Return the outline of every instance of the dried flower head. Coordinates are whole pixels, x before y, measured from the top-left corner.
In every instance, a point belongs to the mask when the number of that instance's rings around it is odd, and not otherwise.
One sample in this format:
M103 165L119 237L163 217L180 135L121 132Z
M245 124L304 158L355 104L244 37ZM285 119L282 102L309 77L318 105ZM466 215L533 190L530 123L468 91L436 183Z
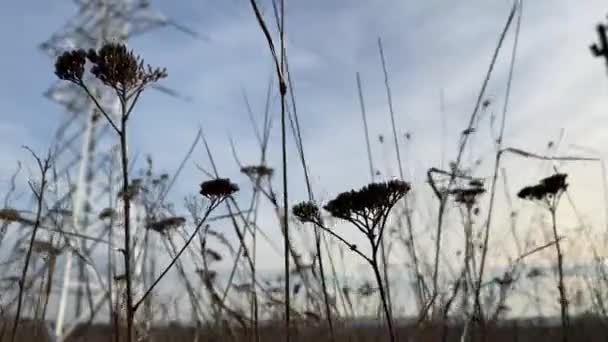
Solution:
M526 186L518 192L518 197L523 199L532 200L541 200L545 199L549 197L554 197L565 191L567 189L568 185L566 181L567 174L558 173L540 180L538 184L530 186Z
M483 186L483 181L475 179L469 182L468 186L463 187L454 189L450 191L450 194L454 196L455 202L462 204L469 208L470 208L477 203L477 198L486 192Z
M235 184L230 182L230 180L226 178L217 178L217 179L201 183L200 188L200 194L206 197L211 200L222 199L233 194L239 190L239 187Z
M208 248L207 247L204 251L206 257L207 257L212 260L210 261L217 262L223 260L223 259L222 255L218 252L212 249Z
M129 92L133 90L140 89L149 83L155 82L167 76L166 69L152 68L149 64L145 69L143 60L128 49L124 44L114 43L107 43L102 48L97 51L90 49L86 56L93 65L90 72L94 75L106 85L120 91Z
M246 175L250 177L272 177L274 170L271 168L263 164L259 165L257 165L245 166L241 168L241 172Z
M217 271L199 268L194 271L200 276L203 282L204 283L208 286L210 285L216 280L217 276Z
M313 202L310 201L306 202L302 202L297 204L292 208L292 212L294 216L298 218L302 223L310 222L317 223L321 221L320 211L318 206Z
M79 50L67 51L62 54L56 59L55 66L55 74L58 78L76 83L82 82L82 78L84 73L86 60L86 52L80 48Z
M112 208L103 208L98 215L98 218L101 220L108 219L112 219L116 217L117 215L116 211Z
M61 253L61 249L54 246L51 242L39 240L37 240L33 242L32 247L32 251L35 253L41 254L49 256L57 256Z
M375 222L388 213L393 206L410 190L410 185L404 181L396 180L392 180L388 182L376 183L371 183L359 190L353 190L339 194L336 198L327 203L324 207L329 212L335 217L347 220L352 220L357 217L366 217Z
M21 220L21 217L19 213L16 209L10 208L3 208L1 209L0 210L0 220L8 221L11 222L15 222Z
M555 195L559 192L567 189L568 185L566 182L567 174L562 174L558 173L543 179L539 182L545 187L546 194Z
M187 221L184 217L170 217L168 218L162 219L158 221L148 223L146 228L153 230L159 233L163 234L169 230L173 229L182 225Z

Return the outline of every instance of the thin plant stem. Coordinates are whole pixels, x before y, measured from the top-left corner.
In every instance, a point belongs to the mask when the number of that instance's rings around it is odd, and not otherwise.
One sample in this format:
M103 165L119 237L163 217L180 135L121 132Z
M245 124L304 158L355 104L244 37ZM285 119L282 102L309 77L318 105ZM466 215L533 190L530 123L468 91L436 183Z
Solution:
M392 96L385 56L381 38L379 36L378 41L378 46L384 78L392 131L400 179L405 182L405 179L401 155L400 145L398 139ZM416 297L419 303L422 303L422 290L421 281L419 275L419 265L413 231L413 225L411 219L408 197L404 199L406 223L408 235L408 248L414 269L414 273ZM382 239L381 246L382 259L384 264L384 273L387 290L387 296L389 300L389 307L392 307L387 267L388 259L384 249L384 242ZM361 102L363 108L362 97Z
M176 263L183 253L185 251L196 236L198 232L206 221L207 218L211 213L221 202L221 200L212 200L208 208L200 221L195 228L193 233L190 236L186 242L179 251L172 259L170 263L167 266L160 274L147 290L137 302L133 306L133 312L135 312L144 301L152 292L154 289Z
M378 286L380 294L384 312L388 327L390 340L392 342L397 342L393 325L391 310L389 306L389 301L387 297L387 294L383 285L382 274L381 276L379 265L377 258L377 253L374 253L371 263Z
M523 8L523 1L519 1L517 23L508 78L506 90L505 99L501 120L500 132L497 141L497 150L495 160L491 186L488 212L484 234L484 238L483 242L477 282L475 288L475 310L480 319L484 319L481 311L480 290L483 278L488 249L492 218L499 170L502 153L501 152L506 124L508 107L511 91L511 87L515 64L520 33ZM482 325L482 334L486 330Z
M498 56L517 10L517 3L514 3L493 54L490 64L480 91L478 95L474 109L469 119L467 130L472 129L476 121L477 116L480 107L490 79L494 69ZM441 245L441 240L443 228L443 220L445 213L447 202L447 196L445 194L435 191L439 198L439 202L437 227L435 241L435 252L433 274L433 296L438 293L438 282L439 264ZM470 134L465 134L461 140L455 164L450 176L447 188L448 191L454 183Z
M23 298L25 287L25 283L31 259L32 252L35 240L41 221L45 189L47 185L47 173L50 167L50 152L44 162L30 150L28 149L32 154L36 160L41 174L41 179L40 186L37 191L34 186L30 181L30 186L36 199L37 206L36 213L36 217L29 243L21 276L18 282L19 290L17 303L17 307L9 341L14 342L16 337L21 318L22 310Z
M556 205L558 200L556 197L549 210L550 210L552 225L552 229L555 241L555 247L557 256L558 276L558 287L560 298L560 303L562 334L562 342L568 342L569 323L568 304L567 293L564 280L563 261L563 254L561 248L560 239L557 232Z
M133 337L133 331L134 315L131 270L131 248L130 215L129 173L128 155L127 146L127 126L126 105L125 101L121 101L122 105L121 130L119 134L120 144L122 180L123 223L124 235L124 248L123 252L126 283L126 298L127 302L126 306L127 322L127 342L131 342Z

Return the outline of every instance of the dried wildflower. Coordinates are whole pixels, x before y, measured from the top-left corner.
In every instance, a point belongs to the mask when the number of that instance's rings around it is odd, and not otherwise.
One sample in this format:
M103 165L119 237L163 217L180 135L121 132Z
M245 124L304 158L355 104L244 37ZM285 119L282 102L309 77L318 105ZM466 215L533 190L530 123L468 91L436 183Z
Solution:
M127 48L124 44L112 43L107 43L102 48L97 51L90 49L86 56L93 65L90 72L94 75L106 85L118 91L126 93L143 88L146 84L155 82L167 76L166 69L153 68L149 65L145 68L142 59Z
M187 220L183 217L171 217L163 219L157 221L148 223L146 228L156 231L162 234L169 230L177 227L183 225Z
M538 268L533 268L527 273L526 277L529 278L534 278L544 276L544 272Z
M517 196L522 199L533 200L540 200L544 198L545 194L545 190L544 186L540 185L534 185L532 186L527 186L523 188L518 192Z
M209 248L206 248L204 252L206 256L210 258L213 261L221 261L223 258L221 254L214 250Z
M86 52L80 48L79 50L67 51L65 52L56 59L55 68L55 74L58 78L76 83L81 83L85 68L86 59Z
M483 183L479 180L471 180L468 187L457 188L450 191L450 194L455 197L455 202L465 205L467 208L471 208L477 202L477 198L484 193L485 193L485 189L483 187Z
M321 221L320 211L318 206L313 202L309 201L307 202L303 202L296 205L292 208L292 212L294 216L298 218L302 223L311 222L313 223Z
M200 188L200 194L206 197L211 200L222 199L233 194L239 190L239 187L235 184L230 182L230 180L226 178L217 178L217 179L201 183Z
M45 241L37 240L33 242L32 247L32 251L39 254L42 254L50 256L56 256L60 254L61 254L62 249L55 247L51 242Z
M410 185L404 181L396 180L392 180L388 182L378 183L371 183L357 191L353 190L339 194L336 198L323 207L335 217L344 219L350 221L358 219L356 218L366 217L372 220L372 222L378 222L380 218L388 214L388 212L410 189Z
M556 195L558 192L566 190L568 185L566 182L567 174L562 174L558 173L543 179L540 182L545 188L546 193L552 195Z
M558 195L567 189L568 185L566 181L567 174L562 174L558 173L551 176L540 180L538 184L530 186L525 187L518 192L518 197L523 199L532 200L540 200L545 199L549 197L554 197Z
M208 285L212 284L215 280L217 276L217 272L213 270L206 270L200 268L196 270L196 273L200 276L203 281L204 284Z
M10 208L3 208L1 209L0 210L0 220L8 221L11 222L15 222L21 220L21 217L19 213L16 209Z
M112 219L116 217L117 215L116 211L112 208L103 208L98 215L98 218L101 220L108 219Z
M118 282L126 281L127 277L126 278L126 274L121 274L114 276L114 280Z
M271 168L265 165L262 164L260 165L245 166L241 168L241 173L242 173L250 177L267 177L271 178L275 171Z

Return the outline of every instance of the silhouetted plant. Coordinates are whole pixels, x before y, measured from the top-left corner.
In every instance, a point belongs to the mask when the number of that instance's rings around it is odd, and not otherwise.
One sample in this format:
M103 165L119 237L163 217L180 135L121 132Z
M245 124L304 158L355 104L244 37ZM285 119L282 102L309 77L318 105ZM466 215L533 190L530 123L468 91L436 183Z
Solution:
M322 207L335 217L349 222L365 235L370 244L372 254L369 256L360 251L355 244L349 242L341 236L323 224L318 206L312 202L305 202L295 205L292 210L294 216L304 223L312 223L316 226L340 241L370 264L374 272L387 322L391 341L396 341L392 318L380 270L379 256L378 254L389 214L396 203L406 195L410 189L410 185L404 181L392 180L387 182L371 183L360 189L341 193L335 198Z
M132 338L134 314L130 266L131 260L130 215L130 202L136 188L129 183L128 168L129 167L127 149L127 126L128 120L141 94L148 84L154 83L167 76L166 69L154 68L148 65L145 69L143 60L128 49L124 44L114 43L107 43L98 50L91 49L87 52L81 49L65 52L56 59L55 68L55 73L58 78L74 83L84 90L117 134L120 142L122 177L122 189L120 193L123 204L123 224L125 239L123 251L126 279L127 341L131 342ZM120 102L120 112L118 116L119 124L116 123L111 112L105 109L88 87L85 81L85 74L86 58L90 61L92 65L90 72L105 85L112 89Z
M214 180L208 181L201 183L200 188L200 194L212 201L218 201L224 199L224 198L233 194L239 190L238 185L231 183L229 179L218 178Z
M146 227L147 228L155 231L161 234L163 234L172 229L176 228L185 224L186 220L184 217L170 217L162 219L153 222L149 222Z
M596 57L604 59L607 67L608 67L608 25L602 24L598 24L596 28L599 39L599 44L593 44L591 47L592 54Z
M568 336L569 321L568 306L567 291L565 286L563 268L563 254L561 248L560 240L557 230L556 214L560 199L569 186L566 182L567 174L557 173L556 174L540 180L538 184L527 186L520 190L517 194L519 198L540 203L550 212L552 223L552 227L555 243L557 258L558 274L559 278L558 283L558 287L560 298L562 333L563 341L568 341Z
M469 290L474 289L476 277L475 272L476 266L474 261L476 260L475 255L473 227L473 214L478 211L476 205L480 196L485 193L484 185L481 179L472 179L465 185L453 189L448 192L453 198L456 203L464 208L464 234L465 238L464 255L464 261L463 259L464 268L461 276L462 280L459 279L453 296L455 297L459 288L462 287L462 310L466 312L469 306ZM443 315L445 321L447 319L452 300L450 300L443 310ZM448 327L444 323L443 328L443 341L447 338Z

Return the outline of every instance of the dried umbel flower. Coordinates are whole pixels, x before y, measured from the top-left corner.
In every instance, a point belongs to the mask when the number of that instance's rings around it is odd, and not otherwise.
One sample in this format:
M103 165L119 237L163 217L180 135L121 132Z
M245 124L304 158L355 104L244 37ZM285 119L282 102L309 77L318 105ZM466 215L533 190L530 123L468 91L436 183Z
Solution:
M128 93L134 90L140 89L149 83L155 82L167 76L166 69L153 68L149 65L145 68L142 59L127 48L124 44L112 43L107 43L102 48L97 51L92 49L87 53L87 57L92 64L91 73L93 74L106 85L118 91Z
M111 219L115 218L117 215L116 211L112 208L103 208L98 215L98 217L100 220Z
M558 173L551 176L540 180L538 184L530 186L525 187L518 192L518 197L523 199L532 200L541 200L545 199L549 197L555 197L563 192L567 189L568 185L566 182L567 174Z
M267 166L262 164L263 165L259 165L245 166L241 168L241 172L246 175L250 177L270 177L273 175L274 171L273 169Z
M216 262L223 260L223 258L221 254L214 250L209 248L207 248L204 250L205 256L211 259L211 261Z
M206 286L210 286L216 279L217 275L217 272L213 270L206 270L200 268L196 270L196 272L201 278L203 282Z
M357 191L353 190L339 194L336 198L327 203L324 208L337 218L341 218L350 221L358 217L366 217L373 222L378 222L381 217L388 214L388 212L410 189L410 185L404 181L396 180L392 180L388 182L376 183L371 183Z
M57 256L61 253L61 249L58 248L54 246L51 242L39 240L37 240L33 242L32 247L32 251L39 254L42 254L50 256Z
M86 52L82 49L65 52L57 58L55 65L55 73L58 78L76 83L78 84L82 82L86 60Z
M309 201L307 202L303 202L296 205L292 208L292 214L296 217L303 223L309 222L314 223L318 223L321 219L319 207L314 203Z
M566 182L567 174L562 174L558 173L543 179L540 182L545 188L546 193L552 195L556 195L558 192L566 190L568 185Z
M20 221L21 217L19 213L16 209L10 208L2 208L4 209L0 209L0 220L2 220L12 222Z
M230 182L230 180L226 178L217 178L217 179L201 183L200 188L200 194L211 200L215 200L222 199L233 194L239 190L239 187L235 184Z
M169 230L173 229L184 224L187 220L183 217L171 217L163 219L157 221L148 223L146 228L153 230L162 234Z
M477 180L472 180L467 187L457 188L450 191L450 192L454 197L455 202L462 204L469 208L471 208L477 202L477 198L485 192L482 181Z

